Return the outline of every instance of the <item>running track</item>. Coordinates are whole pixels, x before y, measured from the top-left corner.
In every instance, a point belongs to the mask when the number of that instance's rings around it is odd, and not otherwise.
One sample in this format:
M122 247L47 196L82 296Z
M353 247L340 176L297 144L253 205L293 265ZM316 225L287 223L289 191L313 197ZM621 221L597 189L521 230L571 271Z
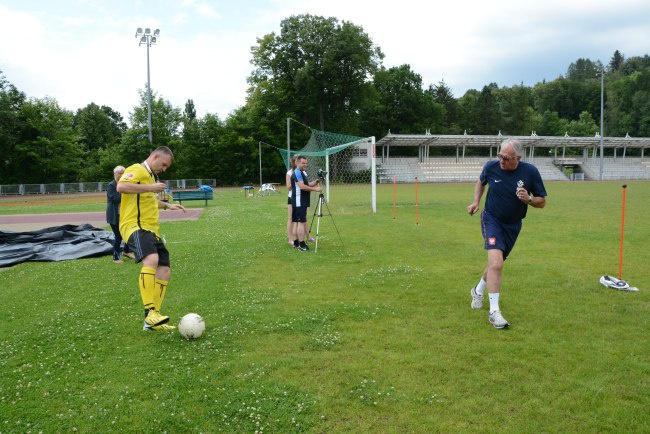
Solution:
M78 224L88 223L96 227L102 228L107 226L105 212L83 212L81 213L64 213L42 214L0 215L0 231L30 231L48 227L69 224L80 225ZM160 221L197 220L203 211L203 208L187 208L186 212L169 210L160 212Z

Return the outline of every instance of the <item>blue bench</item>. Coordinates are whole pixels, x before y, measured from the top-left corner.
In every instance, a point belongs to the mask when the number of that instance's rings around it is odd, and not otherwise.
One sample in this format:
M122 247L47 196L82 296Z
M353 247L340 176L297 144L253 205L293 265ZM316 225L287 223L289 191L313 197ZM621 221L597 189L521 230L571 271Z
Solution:
M247 184L242 187L244 194L245 197L249 196L253 196L253 192L255 187L253 185Z
M204 200L207 207L208 201L213 199L213 190L196 190L188 191L182 190L184 191L173 191L173 200L178 202L178 203L182 204L182 201Z

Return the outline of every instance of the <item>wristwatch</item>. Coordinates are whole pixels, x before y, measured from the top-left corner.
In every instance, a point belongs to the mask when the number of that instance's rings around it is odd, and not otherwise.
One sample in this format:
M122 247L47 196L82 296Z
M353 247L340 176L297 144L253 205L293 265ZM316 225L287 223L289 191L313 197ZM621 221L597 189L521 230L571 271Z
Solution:
M528 200L528 204L532 204L533 199L534 197L533 195L529 193Z

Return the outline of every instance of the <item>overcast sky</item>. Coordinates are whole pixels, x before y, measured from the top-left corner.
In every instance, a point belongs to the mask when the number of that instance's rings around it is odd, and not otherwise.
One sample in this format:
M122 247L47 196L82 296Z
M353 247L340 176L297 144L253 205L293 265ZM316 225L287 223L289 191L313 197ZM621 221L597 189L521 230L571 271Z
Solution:
M0 68L6 79L31 98L54 97L61 106L74 111L92 102L109 106L121 113L126 121L138 101L138 90L147 88L146 46L139 47L135 34L136 27L160 28L159 44L150 49L151 87L173 105L182 109L187 99L193 99L199 116L209 113L217 114L223 119L233 110L245 104L246 80L252 69L250 49L259 37L272 32L278 33L281 20L292 15L307 13L346 20L362 27L385 54L384 67L410 64L413 71L421 75L425 86L444 80L458 98L469 89L479 89L494 81L501 87L521 84L530 85L564 75L570 63L582 57L607 64L617 48L627 57L650 54L650 0L491 0L453 0L442 2L419 0L155 0L143 1L109 0L0 0Z

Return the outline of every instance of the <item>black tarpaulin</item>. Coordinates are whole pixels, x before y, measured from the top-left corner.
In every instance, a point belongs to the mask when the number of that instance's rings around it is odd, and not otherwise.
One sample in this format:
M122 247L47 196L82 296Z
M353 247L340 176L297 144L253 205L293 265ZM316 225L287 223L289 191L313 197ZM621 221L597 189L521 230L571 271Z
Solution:
M112 232L97 228L89 224L80 225L63 225L26 232L0 231L0 267L5 267L28 261L59 261L108 255L112 254L114 237Z

